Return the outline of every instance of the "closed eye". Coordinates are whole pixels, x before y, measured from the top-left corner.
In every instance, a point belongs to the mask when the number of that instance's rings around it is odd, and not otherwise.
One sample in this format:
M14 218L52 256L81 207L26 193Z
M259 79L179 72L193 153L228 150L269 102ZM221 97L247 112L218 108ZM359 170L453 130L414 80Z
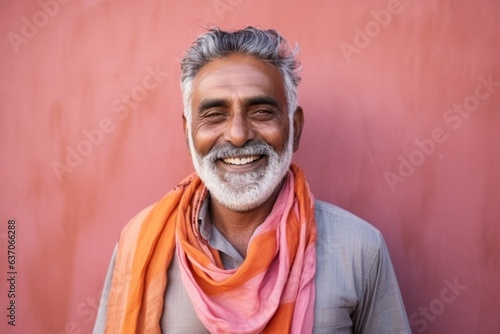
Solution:
M223 121L226 117L227 113L223 111L219 110L213 110L205 113L202 117L204 119L208 121L209 122L215 123Z
M207 117L217 117L225 115L221 112L217 111L212 111L214 112L209 112L204 116Z
M259 121L265 121L270 120L275 117L276 113L276 111L270 108L264 108L260 107L253 110L249 113L251 117Z

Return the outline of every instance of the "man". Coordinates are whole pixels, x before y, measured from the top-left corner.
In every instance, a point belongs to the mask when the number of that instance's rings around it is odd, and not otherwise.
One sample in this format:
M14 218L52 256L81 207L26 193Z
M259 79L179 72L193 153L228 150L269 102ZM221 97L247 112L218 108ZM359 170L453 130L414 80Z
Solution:
M397 282L384 240L375 228L353 215L333 205L314 200L302 171L291 163L292 153L298 149L304 120L303 112L297 103L297 93L299 62L285 40L276 31L248 28L230 33L214 28L198 38L183 57L181 84L184 102L184 129L196 173L188 177L157 203L143 210L124 228L111 262L95 326L94 333L339 333L410 333Z

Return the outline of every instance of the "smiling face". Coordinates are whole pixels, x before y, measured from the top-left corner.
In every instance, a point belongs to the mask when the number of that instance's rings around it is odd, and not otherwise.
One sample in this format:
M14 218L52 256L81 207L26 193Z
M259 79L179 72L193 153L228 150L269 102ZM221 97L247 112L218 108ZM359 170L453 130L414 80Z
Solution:
M191 104L191 122L185 120L185 128L194 167L213 197L224 206L235 211L245 211L253 209L265 202L278 188L290 165L293 151L297 150L303 122L302 111L299 107L295 113L288 113L283 81L277 69L251 56L245 55L231 55L210 62L201 69L193 81Z

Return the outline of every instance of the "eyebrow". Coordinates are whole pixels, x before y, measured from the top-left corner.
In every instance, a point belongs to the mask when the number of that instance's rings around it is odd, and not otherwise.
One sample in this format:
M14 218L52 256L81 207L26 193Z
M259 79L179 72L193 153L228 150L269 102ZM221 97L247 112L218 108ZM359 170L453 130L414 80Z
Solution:
M252 97L247 100L245 104L245 106L264 105L270 105L274 107L279 107L279 104L277 100L271 97L267 96L255 96L257 97Z
M204 99L200 104L197 111L202 112L205 110L210 109L216 107L229 107L229 103L227 100L223 99Z
M220 107L227 108L231 107L229 101L221 98L215 98L213 99L204 99L200 104L198 108L199 113L212 108ZM267 96L256 96L249 98L245 101L245 107L253 106L258 105L270 105L277 108L280 106L277 100L271 97Z

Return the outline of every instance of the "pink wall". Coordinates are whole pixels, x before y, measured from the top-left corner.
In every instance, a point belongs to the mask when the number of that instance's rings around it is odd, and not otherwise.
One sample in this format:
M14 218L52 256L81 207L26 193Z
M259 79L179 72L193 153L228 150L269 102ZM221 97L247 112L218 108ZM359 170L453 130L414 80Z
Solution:
M181 129L181 99L178 84L178 58L207 22L233 28L248 25L274 27L302 48L301 57L304 67L300 98L306 113L306 128L296 162L305 169L316 197L339 204L371 222L386 235L414 333L497 333L500 326L499 290L500 272L500 137L500 71L499 62L500 3L496 1L395 1L266 1L260 0L116 1L106 0L68 1L0 1L0 103L1 163L0 258L0 333L89 333L95 317L95 308L111 253L121 227L140 209L159 198L192 169ZM9 218L16 219L16 327L7 326L8 288L7 277L7 227ZM87 156L67 160L68 149L81 151ZM119 99L131 94L130 109ZM454 104L466 104L462 111L453 111ZM357 29L368 30L369 36L360 36ZM482 84L490 78L494 86ZM446 286L459 285L455 292ZM85 133L93 137L90 145Z

